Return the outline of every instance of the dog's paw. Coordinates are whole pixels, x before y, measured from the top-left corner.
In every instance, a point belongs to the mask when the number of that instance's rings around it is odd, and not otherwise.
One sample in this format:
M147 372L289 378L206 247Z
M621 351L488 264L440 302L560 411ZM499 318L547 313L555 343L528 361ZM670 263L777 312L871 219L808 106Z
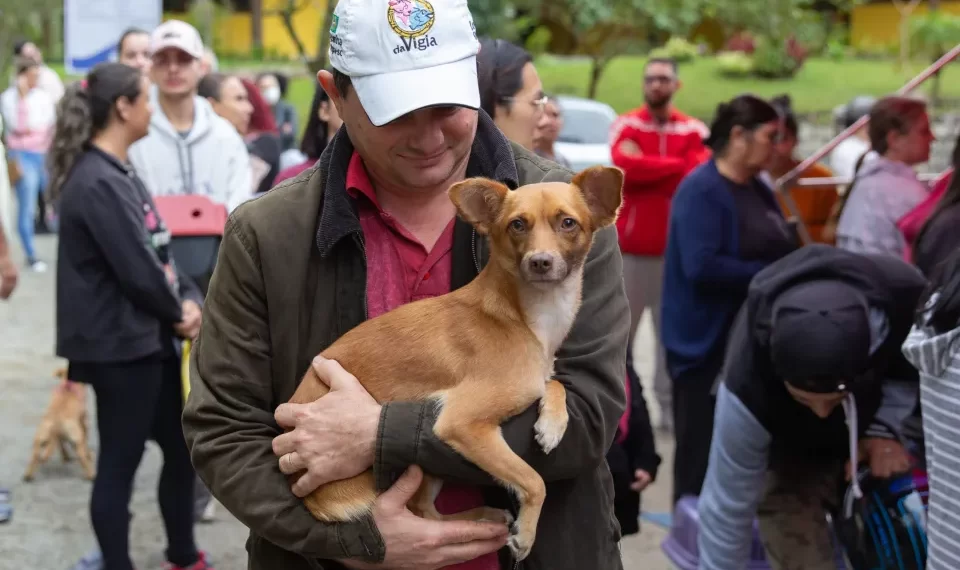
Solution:
M548 414L541 414L534 427L536 440L546 454L551 453L559 444L562 439L567 427L568 419L565 414L562 419L555 418Z
M521 538L520 534L515 534L508 539L507 545L511 552L515 561L519 562L525 559L529 555L532 548L532 541L528 541Z

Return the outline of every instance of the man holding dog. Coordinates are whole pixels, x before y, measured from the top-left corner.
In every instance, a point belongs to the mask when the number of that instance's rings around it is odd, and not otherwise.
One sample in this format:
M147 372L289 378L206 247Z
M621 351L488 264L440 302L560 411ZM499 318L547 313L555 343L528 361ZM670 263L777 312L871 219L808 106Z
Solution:
M487 245L469 224L457 219L446 189L467 177L484 176L513 187L543 181L570 181L572 174L507 141L480 107L475 58L479 48L466 0L400 3L390 0L340 0L331 25L331 72L317 76L345 123L314 168L236 210L228 222L191 367L192 393L184 414L184 428L197 470L221 502L252 530L248 546L251 569L366 568L434 569L454 566L471 570L510 568L507 526L497 523L427 521L404 508L418 486L422 469L447 481L436 502L439 512L452 514L482 505L509 509L512 499L492 479L437 439L432 429L438 411L423 402L377 403L347 370L313 357L359 323L410 301L442 294L470 282L486 262ZM534 439L537 405L502 425L505 441L546 480L546 499L530 561L532 566L559 569L620 569L619 530L612 511L612 481L603 459L624 408L623 372L629 317L616 234L612 228L598 232L585 267L582 304L573 328L558 352L555 377L566 387L570 421L559 447L545 456ZM351 523L319 524L299 500L325 482L348 478L372 468L382 493L371 515ZM332 392L311 405L286 405L311 361ZM306 471L291 488L286 475Z

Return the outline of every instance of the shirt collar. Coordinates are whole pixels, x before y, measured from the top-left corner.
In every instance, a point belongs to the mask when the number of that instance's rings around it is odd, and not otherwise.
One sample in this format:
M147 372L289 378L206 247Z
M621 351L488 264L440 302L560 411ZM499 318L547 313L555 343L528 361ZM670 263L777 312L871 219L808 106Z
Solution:
M369 184L369 178L362 166L362 160L356 152L346 132L346 128L341 128L327 146L321 156L318 175L323 182L323 196L316 238L316 244L322 256L326 257L340 240L351 234L360 234L361 230L355 204L355 200L347 189L360 181L359 170ZM519 187L519 175L510 143L495 125L492 119L483 110L479 110L477 130L473 142L466 173L467 177L484 177L499 181L512 189ZM356 159L361 167L351 174L351 167ZM358 187L364 195L375 197L371 183L368 194Z

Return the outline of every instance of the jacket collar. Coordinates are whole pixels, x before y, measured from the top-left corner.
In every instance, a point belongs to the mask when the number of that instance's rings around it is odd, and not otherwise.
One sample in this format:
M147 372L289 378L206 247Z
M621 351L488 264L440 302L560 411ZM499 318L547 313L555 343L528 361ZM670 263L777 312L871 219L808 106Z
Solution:
M682 121L686 119L685 115L677 110L671 103L668 109L668 117L666 122L669 123ZM657 119L652 113L647 105L644 105L640 107L638 114L640 119L653 122L657 121Z
M348 195L346 185L346 171L354 149L345 128L341 128L327 146L320 157L319 174L324 182L323 197L316 239L316 244L322 256L327 257L335 245L346 236L361 233L361 228L353 199ZM492 119L483 110L479 110L478 124L466 173L467 177L484 177L494 179L514 190L519 186L519 175L510 143L494 124Z

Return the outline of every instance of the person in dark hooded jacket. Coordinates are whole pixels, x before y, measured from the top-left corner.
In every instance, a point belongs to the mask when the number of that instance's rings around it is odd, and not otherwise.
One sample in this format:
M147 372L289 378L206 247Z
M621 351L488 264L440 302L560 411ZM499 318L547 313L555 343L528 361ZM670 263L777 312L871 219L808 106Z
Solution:
M918 375L899 350L913 323L915 308L927 282L915 268L893 256L857 254L822 245L811 245L794 252L756 274L732 332L717 397L716 421L706 482L700 500L700 570L727 570L744 568L751 549L753 519L757 514L768 562L774 570L831 570L837 567L825 510L839 501L845 476L859 459L868 460L873 475L883 478L910 468L909 457L900 441L902 423L917 406ZM854 493L860 492L854 479Z

